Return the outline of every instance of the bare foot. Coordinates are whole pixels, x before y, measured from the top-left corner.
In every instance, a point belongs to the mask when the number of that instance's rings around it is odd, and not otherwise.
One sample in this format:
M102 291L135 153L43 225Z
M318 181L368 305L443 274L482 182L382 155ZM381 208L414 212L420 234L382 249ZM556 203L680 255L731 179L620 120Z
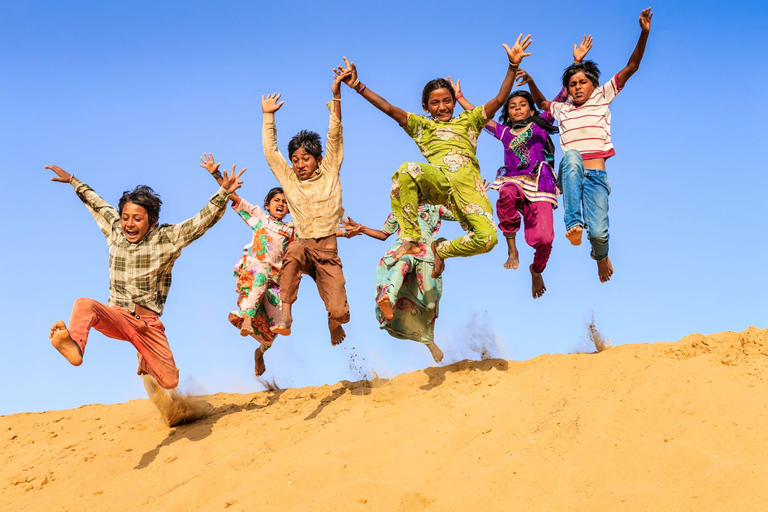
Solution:
M441 349L433 342L426 345L430 352L433 358L436 363L440 363L443 359L444 355Z
M283 303L282 306L281 319L276 326L270 329L273 333L285 336L291 335L292 316L291 312L291 308L292 304Z
M572 245L576 246L582 244L582 239L583 229L581 225L577 225L569 229L565 235Z
M605 282L609 281L613 273L613 268L608 255L604 259L597 261L598 271L599 277L601 282Z
M385 320L389 321L393 319L394 315L391 302L389 298L385 296L377 302L377 304L381 310Z
M71 337L69 332L65 324L61 319L51 327L49 336L52 344L72 365L77 366L81 365L83 360L82 353L79 346Z
M255 351L254 357L255 359L255 366L254 370L257 377L265 373L266 369L264 358L264 353L259 346Z
M417 254L421 251L419 245L417 242L409 241L404 241L401 245L397 250L393 257L396 262L398 260L407 254Z
M341 343L345 338L346 334L341 324L333 320L329 319L328 323L331 337L331 343L335 346Z
M534 299L541 297L545 293L546 289L544 281L541 273L537 273L533 270L532 265L528 267L532 276L532 295Z
M431 275L433 278L437 278L441 276L441 275L445 269L445 264L443 259L438 255L436 247L436 242L433 241L431 246L434 257L433 271Z
M243 318L240 330L240 335L244 337L248 336L253 334L254 332L252 325L252 318L247 316Z
M516 247L516 243L514 234L511 236L506 236L507 243L508 247L508 258L503 267L506 269L517 269L519 265L519 255L518 251Z

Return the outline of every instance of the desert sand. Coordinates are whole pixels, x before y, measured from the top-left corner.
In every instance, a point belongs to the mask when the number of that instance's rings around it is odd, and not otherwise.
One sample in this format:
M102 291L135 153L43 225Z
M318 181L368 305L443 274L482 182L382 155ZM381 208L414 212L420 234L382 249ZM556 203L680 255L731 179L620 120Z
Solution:
M153 510L172 511L215 510L243 511L320 510L768 510L768 331L751 328L741 333L695 334L673 343L622 345L594 354L545 355L523 362L501 360L465 361L385 379L253 393L204 396L208 416L194 423L169 429L148 399L113 405L88 405L72 410L17 414L0 417L0 510Z

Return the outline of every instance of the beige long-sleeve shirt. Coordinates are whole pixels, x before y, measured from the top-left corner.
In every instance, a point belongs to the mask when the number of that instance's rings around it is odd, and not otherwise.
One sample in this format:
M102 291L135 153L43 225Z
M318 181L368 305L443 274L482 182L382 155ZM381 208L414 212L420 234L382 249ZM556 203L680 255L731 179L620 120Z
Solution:
M294 222L298 238L320 238L336 234L339 221L345 212L342 206L342 191L340 183L340 169L343 159L343 144L341 120L333 111L333 102L329 101L326 105L330 112L330 118L325 151L321 164L313 176L305 180L300 180L278 149L276 127L273 113L264 113L262 137L264 153L269 167L283 188Z

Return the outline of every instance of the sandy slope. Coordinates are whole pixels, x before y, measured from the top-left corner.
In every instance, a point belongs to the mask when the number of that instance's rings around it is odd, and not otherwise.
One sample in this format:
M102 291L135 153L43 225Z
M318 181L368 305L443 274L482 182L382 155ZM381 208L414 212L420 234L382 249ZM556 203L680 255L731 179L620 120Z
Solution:
M620 346L599 354L547 355L523 362L496 360L463 362L383 380L241 395L220 394L204 398L213 406L210 416L194 424L168 429L148 399L115 405L90 405L71 410L0 417L0 509L9 510L519 510L768 510L768 331L751 328L744 332L689 336L678 342Z

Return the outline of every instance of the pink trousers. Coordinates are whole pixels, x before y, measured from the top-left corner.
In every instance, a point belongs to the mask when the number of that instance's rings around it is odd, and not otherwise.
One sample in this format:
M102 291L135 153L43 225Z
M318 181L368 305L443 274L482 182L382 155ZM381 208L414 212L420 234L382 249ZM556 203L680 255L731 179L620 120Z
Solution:
M139 367L156 379L160 386L167 389L174 389L178 384L179 371L176 366L170 347L164 332L164 327L158 316L139 316L117 306L108 306L92 299L80 298L75 301L68 329L71 337L77 343L84 355L89 330L93 328L110 338L128 341L138 350Z
M540 274L546 267L552 248L554 238L553 221L553 205L546 201L531 202L525 196L521 188L513 182L508 182L500 188L500 196L497 202L497 212L500 230L508 237L518 232L521 224L521 216L524 223L524 234L526 243L535 249L532 270Z

